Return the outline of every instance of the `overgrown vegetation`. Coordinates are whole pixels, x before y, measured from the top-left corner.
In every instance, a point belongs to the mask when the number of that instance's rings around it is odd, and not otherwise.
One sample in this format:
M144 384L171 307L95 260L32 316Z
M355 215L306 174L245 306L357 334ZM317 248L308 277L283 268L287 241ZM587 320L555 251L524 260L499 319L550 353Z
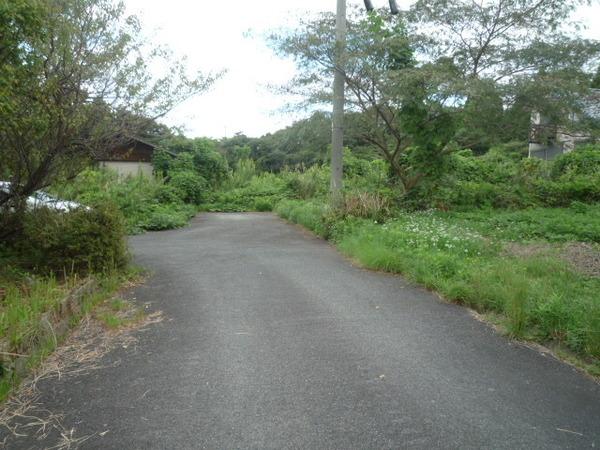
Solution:
M217 77L200 74L189 79L180 64L169 65L169 74L153 79L147 74L150 61L166 54L159 49L147 56L136 18L125 18L123 4L109 0L21 0L0 6L0 178L12 183L0 191L0 338L7 342L5 352L20 353L25 343L40 340L41 320L82 277L98 277L104 297L117 288L128 268L125 234L182 227L198 211L273 211L336 243L343 252L370 268L398 273L491 316L513 336L564 348L585 362L592 373L600 374L600 270L584 271L564 254L565 246L585 244L594 257L582 263L598 264L600 237L600 146L589 144L549 162L527 157L532 112L543 114L547 120L538 141L553 144L560 126L594 139L600 129L597 118L588 117L583 99L598 82L599 42L579 38L568 18L578 2L568 0L504 2L416 1L408 12L392 17L379 12L350 14L344 72L347 87L346 150L344 157L344 200L333 210L329 203L329 165L330 115L320 111L282 130L256 139L240 135L218 141L177 135L155 121L188 96L207 89ZM330 76L337 67L333 15L325 14L301 22L298 29L271 38L274 49L295 61L299 70L288 88L312 108L330 103ZM125 177L93 167L93 159L137 136L159 145L153 159L156 177ZM85 206L70 212L27 207L27 197L42 187ZM109 310L102 317L107 326L119 326L119 319ZM16 379L10 375L1 383L0 397ZM56 345L56 341L42 347L40 357Z
M185 202L191 194L180 184L167 184L155 178L140 176L123 178L108 170L100 170L88 169L80 174L74 181L55 187L56 194L62 198L75 200L95 210L103 205L113 205L123 216L127 232L132 235L148 230L162 230L183 227L197 211L197 206ZM207 188L203 184L202 191Z
M0 401L4 400L14 387L60 345L65 335L54 329L58 324L52 322L55 316L68 321L71 326L76 326L82 318L90 314L99 305L104 303L127 282L133 281L140 277L140 271L134 268L106 270L89 278L83 279L74 274L67 277L61 277L33 274L27 271L19 270L16 265L8 265L4 258L0 273L0 298L2 305L0 312L0 345L2 352L0 359ZM63 304L68 295L82 284L82 280L96 280L96 287L84 295L76 311L63 311Z
M157 44L144 41L138 18L125 14L125 4L115 0L20 0L1 3L0 8L0 34L2 38L0 55L0 177L12 183L9 189L0 191L0 240L10 240L22 225L20 218L25 207L24 200L35 191L76 175L95 159L136 136L156 137L163 129L153 119L164 115L180 102L208 88L216 77L197 73L190 77L181 60L171 60L166 50ZM166 67L162 74L157 67Z

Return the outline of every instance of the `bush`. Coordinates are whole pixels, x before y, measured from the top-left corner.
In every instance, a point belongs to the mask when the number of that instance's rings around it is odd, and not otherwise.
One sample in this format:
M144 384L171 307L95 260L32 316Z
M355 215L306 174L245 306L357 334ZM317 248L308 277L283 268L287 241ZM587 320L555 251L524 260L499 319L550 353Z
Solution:
M274 174L268 173L264 173L253 177L247 185L243 187L218 192L212 195L204 206L204 210L213 211L238 212L256 210L256 206L259 201L265 208L267 203L272 206L282 199L289 197L289 190L283 178Z
M184 225L183 221L194 215L195 207L183 204L183 199L187 198L185 193L178 189L172 184L165 184L161 181L151 177L138 176L134 177L120 177L114 172L107 170L88 170L83 172L73 181L61 186L56 187L54 191L58 197L77 201L86 205L92 206L110 203L115 205L121 212L125 218L128 233L135 234L148 230L167 229L170 223L174 228Z
M197 210L192 206L179 204L172 204L170 205L154 205L148 215L140 224L141 228L152 231L158 231L179 228L185 226L190 218L194 216Z
M172 185L160 185L156 190L154 194L155 200L162 204L177 204L183 201L179 193L176 188Z
M331 228L328 219L330 216L330 209L326 204L314 202L304 202L296 200L285 200L277 204L275 209L277 214L292 222L302 225L324 238L328 238L331 232Z
M562 177L583 176L591 176L600 174L600 145L590 145L579 148L574 151L561 155L553 162L552 166L551 175L553 179L559 179Z
M175 191L181 200L187 203L192 203L199 204L203 202L206 197L208 189L208 183L202 176L190 171L180 171L172 174L169 184Z
M21 266L41 273L69 273L83 274L108 271L124 267L128 259L125 238L125 228L122 216L114 206L106 205L89 210L80 209L67 213L62 213L47 209L38 209L26 214L23 232L16 240L14 249L19 256Z
M264 198L260 198L255 200L254 205L254 210L260 212L268 212L273 210L273 206L272 202L268 199Z
M252 159L246 158L237 161L235 169L230 175L228 180L224 187L226 189L241 188L247 186L251 181L253 177L257 175L256 163Z
M327 192L329 184L329 178L330 170L326 167L314 166L302 172L297 170L295 171L283 171L282 176L286 181L287 188L293 197L301 199L307 199L315 197L319 195L323 195Z

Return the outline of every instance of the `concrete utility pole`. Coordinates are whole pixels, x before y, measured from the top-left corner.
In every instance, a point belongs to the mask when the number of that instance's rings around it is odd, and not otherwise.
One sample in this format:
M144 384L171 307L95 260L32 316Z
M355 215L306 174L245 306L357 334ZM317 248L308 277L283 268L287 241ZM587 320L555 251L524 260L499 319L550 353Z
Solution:
M346 36L347 31L346 14L346 0L337 0L335 68L333 92L332 144L331 161L331 183L330 187L333 206L335 207L339 206L342 199L343 177L343 159L344 125L345 83ZM395 0L389 0L390 10L392 14L399 14L399 9ZM371 0L364 0L366 11L373 11L374 9Z
M342 195L343 160L344 118L345 88L345 81L344 64L346 48L346 34L347 30L346 17L346 0L337 0L335 65L333 101L332 136L331 171L331 193L333 205L337 207L341 203Z

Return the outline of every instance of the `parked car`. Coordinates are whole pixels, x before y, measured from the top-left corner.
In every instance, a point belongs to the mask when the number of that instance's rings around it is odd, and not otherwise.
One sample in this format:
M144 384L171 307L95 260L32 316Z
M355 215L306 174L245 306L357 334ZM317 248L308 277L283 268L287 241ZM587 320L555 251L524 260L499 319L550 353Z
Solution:
M90 208L73 201L62 200L51 196L43 191L37 191L28 197L26 202L28 209L34 209L43 207L53 209L62 212L68 212L79 208L83 208L90 211ZM11 188L11 182L0 181L0 190L8 193Z

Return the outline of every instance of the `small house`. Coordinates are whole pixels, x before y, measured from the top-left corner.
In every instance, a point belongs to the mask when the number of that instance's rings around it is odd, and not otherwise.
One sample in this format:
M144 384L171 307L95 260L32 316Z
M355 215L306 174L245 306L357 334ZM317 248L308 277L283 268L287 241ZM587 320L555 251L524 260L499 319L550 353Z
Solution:
M100 167L105 167L113 170L122 176L136 175L153 176L152 158L157 147L156 145L138 138L131 138L130 140L117 146L103 155L98 160Z

